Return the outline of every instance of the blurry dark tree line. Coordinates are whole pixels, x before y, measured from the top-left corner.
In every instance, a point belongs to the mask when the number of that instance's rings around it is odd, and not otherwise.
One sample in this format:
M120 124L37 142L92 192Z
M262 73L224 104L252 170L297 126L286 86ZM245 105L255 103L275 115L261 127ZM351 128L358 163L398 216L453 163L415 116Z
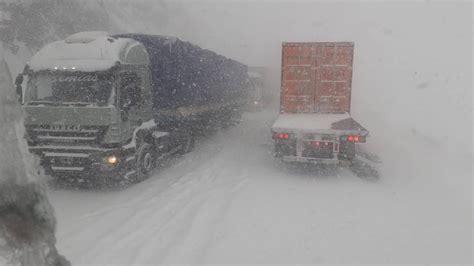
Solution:
M0 40L4 45L4 47L15 53L18 48L14 40L22 42L29 48L33 50L37 50L45 44L55 40L61 39L75 32L90 30L111 30L111 24L106 9L101 1L54 0L4 1L0 0Z

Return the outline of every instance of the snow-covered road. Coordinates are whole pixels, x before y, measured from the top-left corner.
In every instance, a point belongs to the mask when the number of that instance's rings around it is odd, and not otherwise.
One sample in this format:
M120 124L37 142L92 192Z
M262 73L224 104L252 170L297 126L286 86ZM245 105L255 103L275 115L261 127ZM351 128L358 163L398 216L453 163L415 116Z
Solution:
M91 191L60 189L50 191L50 198L56 210L59 225L57 234L59 251L76 264L95 264L222 263L436 263L465 263L471 260L471 231L472 227L470 179L469 156L454 157L446 154L438 155L433 148L424 147L424 142L413 144L407 136L403 142L385 143L389 137L377 132L367 145L380 155L384 162L381 166L381 179L377 182L369 182L359 178L346 169L327 170L320 172L315 169L306 170L288 169L278 164L273 158L269 128L276 115L275 111L246 114L240 125L217 133L200 141L194 151L180 158L176 158L160 169L148 180L119 191ZM403 152L413 145L422 145L408 153Z

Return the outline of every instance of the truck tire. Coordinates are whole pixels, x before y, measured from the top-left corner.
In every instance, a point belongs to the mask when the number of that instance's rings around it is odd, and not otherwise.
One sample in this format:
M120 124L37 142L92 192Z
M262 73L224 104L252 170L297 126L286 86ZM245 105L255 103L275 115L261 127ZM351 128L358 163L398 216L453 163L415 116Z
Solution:
M350 143L346 142L345 144L340 146L341 155L343 156L343 159L345 159L349 161L351 163L355 156L355 143Z
M282 148L280 144L275 143L274 150L274 157L278 158L282 158L283 157Z
M191 152L194 147L195 143L195 139L193 134L191 133L184 135L182 142L182 146L180 150L180 154L185 154Z
M136 164L137 180L140 181L145 179L149 177L152 171L155 167L155 155L153 152L152 146L150 144L146 143L142 143L139 147L137 151L136 158Z

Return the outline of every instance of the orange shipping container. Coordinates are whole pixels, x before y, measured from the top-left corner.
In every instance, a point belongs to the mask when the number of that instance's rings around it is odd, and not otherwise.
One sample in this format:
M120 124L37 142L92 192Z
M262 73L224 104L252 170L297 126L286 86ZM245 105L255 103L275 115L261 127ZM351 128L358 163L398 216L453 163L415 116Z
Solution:
M298 42L296 43L283 43L282 52L281 96L280 113L350 113L352 73L353 56L354 44L349 42Z

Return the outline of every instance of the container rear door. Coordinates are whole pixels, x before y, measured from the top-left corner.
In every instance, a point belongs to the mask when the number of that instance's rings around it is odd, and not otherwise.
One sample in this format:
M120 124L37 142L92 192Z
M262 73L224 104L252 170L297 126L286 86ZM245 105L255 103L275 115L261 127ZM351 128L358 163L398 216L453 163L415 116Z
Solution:
M283 43L282 56L281 113L333 113L350 112L351 81L352 79L353 43L341 42L333 43Z

